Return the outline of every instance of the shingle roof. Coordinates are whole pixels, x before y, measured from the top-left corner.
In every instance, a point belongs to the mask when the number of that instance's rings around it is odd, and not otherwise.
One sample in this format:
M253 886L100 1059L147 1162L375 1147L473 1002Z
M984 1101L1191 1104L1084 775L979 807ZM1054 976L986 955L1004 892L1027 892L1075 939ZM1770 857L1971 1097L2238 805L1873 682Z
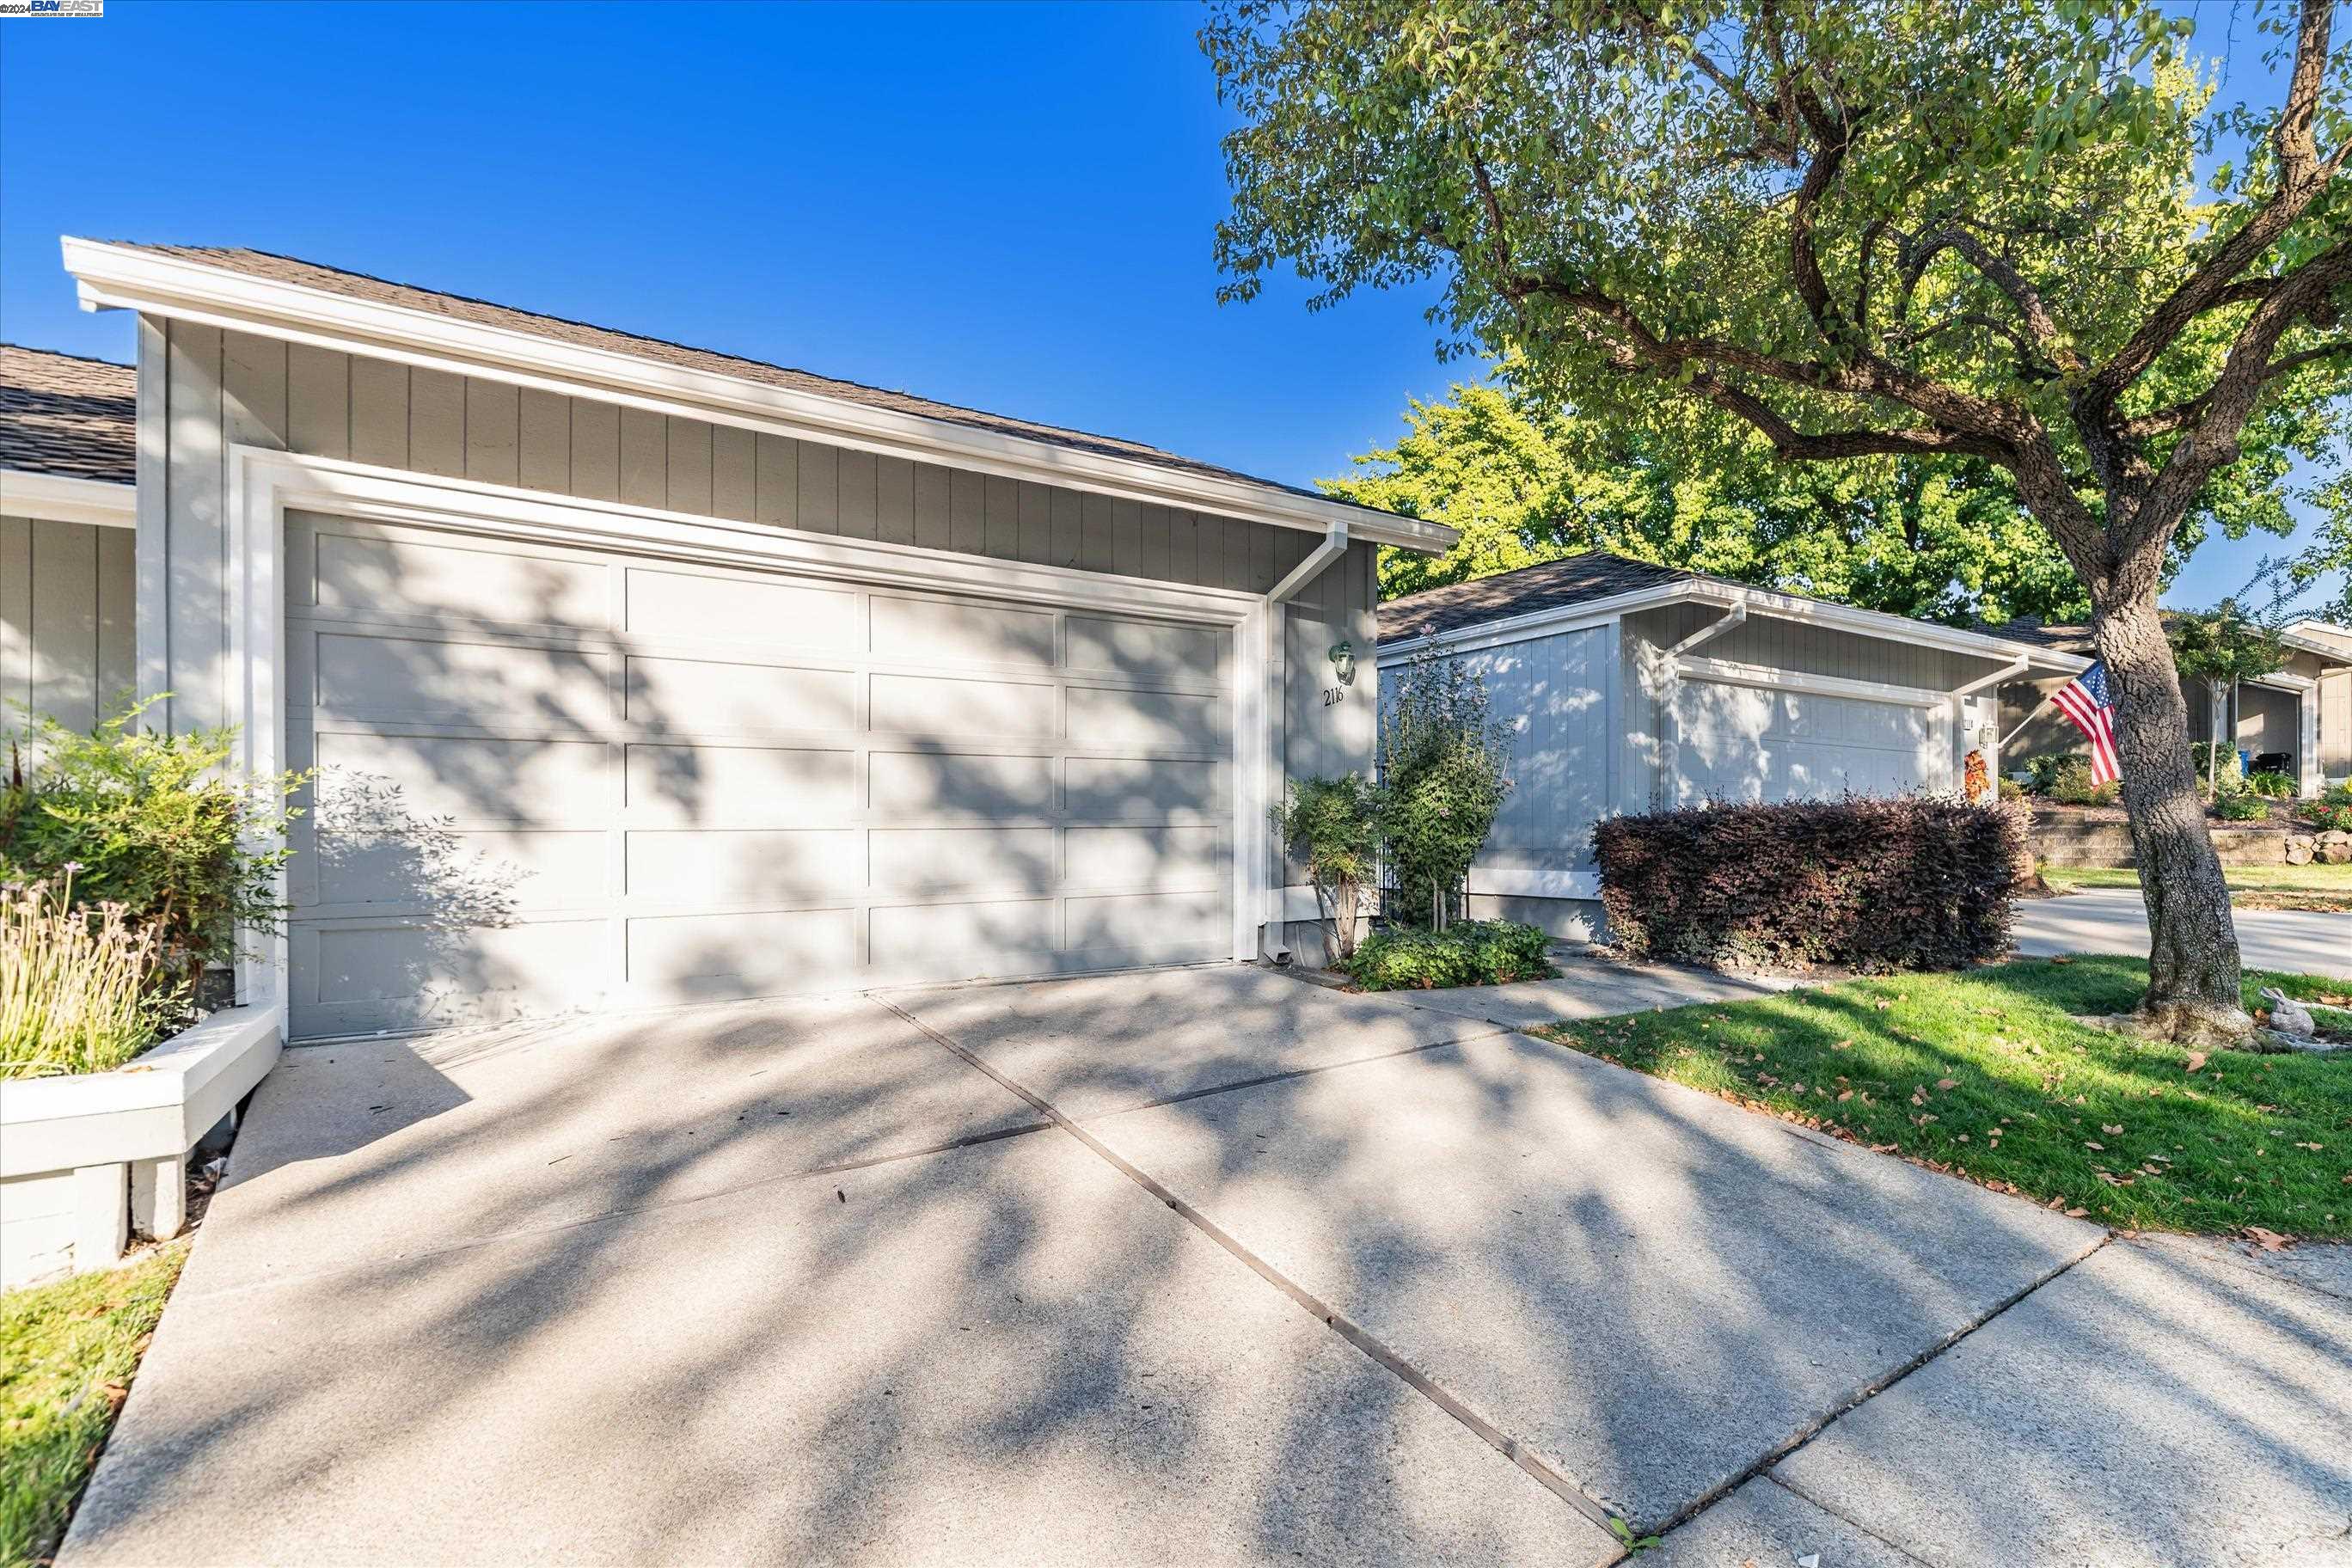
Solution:
M135 370L129 366L14 345L0 344L0 468L130 485L135 479Z
M1562 607L1671 583L1728 582L1692 571L1661 566L1601 552L1589 552L1485 578L1428 589L1384 603L1378 609L1378 636L1381 642L1392 642L1547 609Z
M525 332L574 345L616 353L685 369L730 376L762 384L1150 465L1349 506L1318 492L1189 458L1142 443L984 412L725 353L456 295L253 249L111 241L131 249L485 326ZM1385 517L1378 509L1357 507Z
M2094 634L2088 625L2045 624L2033 617L2020 617L2007 622L1980 624L1974 628L1989 635L2053 650L2087 655L2094 653Z

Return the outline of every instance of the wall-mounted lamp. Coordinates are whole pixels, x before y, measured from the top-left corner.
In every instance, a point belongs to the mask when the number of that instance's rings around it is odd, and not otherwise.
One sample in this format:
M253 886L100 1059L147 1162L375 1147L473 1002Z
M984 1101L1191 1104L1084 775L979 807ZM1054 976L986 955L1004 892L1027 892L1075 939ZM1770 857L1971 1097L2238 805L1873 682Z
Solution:
M1355 656L1350 642L1343 640L1330 647L1328 656L1335 669L1339 681L1343 687L1352 684L1356 668Z

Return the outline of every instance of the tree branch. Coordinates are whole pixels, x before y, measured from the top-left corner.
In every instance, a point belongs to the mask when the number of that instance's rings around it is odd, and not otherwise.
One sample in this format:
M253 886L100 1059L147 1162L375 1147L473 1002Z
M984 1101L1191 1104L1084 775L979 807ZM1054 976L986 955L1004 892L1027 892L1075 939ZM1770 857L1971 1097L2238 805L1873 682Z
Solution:
M2128 437L2145 437L2171 433L2199 420L2211 404L2211 391L2171 406L2123 420L2122 430ZM2262 372L2258 380L2265 384L2275 381L2308 364L2338 358L2352 359L2352 338L2275 358Z
M2018 310L2025 331L2046 363L2062 372L2072 374L2084 369L2082 361L2065 342L2040 292L2015 266L1964 228L1954 226L1922 236L1907 247L1906 260L1906 300L1935 257L1948 250L1957 253L2000 289Z

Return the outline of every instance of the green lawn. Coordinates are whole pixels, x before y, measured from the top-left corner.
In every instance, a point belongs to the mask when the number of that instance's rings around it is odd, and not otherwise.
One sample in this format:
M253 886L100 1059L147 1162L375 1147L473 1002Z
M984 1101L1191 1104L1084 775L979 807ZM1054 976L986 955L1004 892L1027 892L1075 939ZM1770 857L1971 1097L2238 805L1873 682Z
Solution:
M187 1254L183 1241L158 1249L133 1265L0 1295L0 1568L45 1563L53 1555L76 1500L98 1456Z
M2228 1234L2253 1226L2293 1237L2352 1237L2352 1056L2195 1054L2074 1025L2069 1016L2127 1012L2146 982L2143 962L2103 955L1996 965L1959 974L1920 974L1852 982L1764 1000L1557 1026L1538 1032L1563 1044L2123 1228ZM2246 1003L2265 984L2302 998L2352 1001L2347 983L2248 971Z
M2225 877L2239 907L2325 910L2352 910L2352 864L2290 866L2279 865L2225 865ZM2135 868L2084 868L2043 865L2042 876L2054 889L2067 892L2078 888L2139 888L2138 873Z

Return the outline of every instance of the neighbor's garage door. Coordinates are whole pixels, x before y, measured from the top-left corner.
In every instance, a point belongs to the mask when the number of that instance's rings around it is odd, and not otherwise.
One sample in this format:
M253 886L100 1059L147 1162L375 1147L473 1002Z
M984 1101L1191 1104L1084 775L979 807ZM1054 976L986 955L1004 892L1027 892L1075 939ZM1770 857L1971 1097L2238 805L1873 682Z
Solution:
M1698 679L1676 682L1676 799L1685 805L1714 798L1738 801L1779 801L1843 795L1881 795L1953 788L1950 719L1947 708L1806 693Z
M626 1005L1211 959L1233 952L1228 635L1225 629L724 569L293 513L288 521L288 749L292 766L320 768L316 808L294 834L291 1030L302 1037Z

